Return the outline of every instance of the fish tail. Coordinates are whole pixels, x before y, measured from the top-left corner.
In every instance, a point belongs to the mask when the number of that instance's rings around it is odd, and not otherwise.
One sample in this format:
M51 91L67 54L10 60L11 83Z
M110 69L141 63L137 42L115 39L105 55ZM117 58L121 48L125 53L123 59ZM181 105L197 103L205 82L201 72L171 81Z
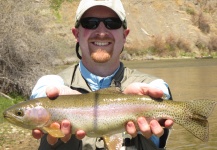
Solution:
M190 115L187 114L185 118L186 119L180 120L180 125L181 125L195 136L205 142L208 141L209 135L209 127L207 119L210 115L212 112L214 108L217 103L217 101L209 100L194 100L196 101L192 101L185 103L185 107L189 110L183 113L189 113L190 110Z

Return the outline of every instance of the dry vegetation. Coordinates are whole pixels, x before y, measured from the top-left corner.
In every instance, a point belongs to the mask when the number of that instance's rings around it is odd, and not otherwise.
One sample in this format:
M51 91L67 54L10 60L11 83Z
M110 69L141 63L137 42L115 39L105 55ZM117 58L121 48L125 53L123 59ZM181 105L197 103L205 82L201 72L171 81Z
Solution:
M44 1L28 0L22 0L18 1L12 0L0 0L1 9L0 28L1 33L0 36L0 92L8 94L13 92L21 94L25 96L29 95L31 90L37 79L41 75L49 73L51 66L55 64L61 57L60 50L64 51L65 47L69 47L69 45L64 41L56 35L51 33L50 31L52 27L48 25L51 24L55 21L55 17L51 15L50 5Z
M169 1L154 1L150 0L144 1L137 1L131 2L135 8L126 7L131 14L127 17L133 20L137 19L138 21L136 25L137 29L133 28L133 32L136 32L132 39L129 40L126 47L127 51L132 55L143 55L142 59L143 58L151 58L143 56L168 57L186 57L205 56L209 55L216 56L217 54L215 43L217 36L217 1L211 0L193 0L187 1L183 0ZM137 13L141 11L141 16L137 16L132 13L136 11ZM134 27L133 22L129 21L129 25ZM139 51L134 51L136 47ZM143 48L140 47L143 43Z

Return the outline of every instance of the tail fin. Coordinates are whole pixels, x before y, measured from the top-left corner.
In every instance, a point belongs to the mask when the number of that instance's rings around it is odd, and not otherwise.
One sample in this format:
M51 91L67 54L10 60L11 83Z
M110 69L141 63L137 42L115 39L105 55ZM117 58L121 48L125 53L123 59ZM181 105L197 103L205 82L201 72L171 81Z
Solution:
M191 115L189 116L188 116L187 120L180 120L180 125L181 125L195 136L205 142L208 141L209 135L209 127L207 119L210 115L212 112L214 108L217 103L217 101L209 100L194 100L196 101L191 101L186 103L186 107L191 111Z

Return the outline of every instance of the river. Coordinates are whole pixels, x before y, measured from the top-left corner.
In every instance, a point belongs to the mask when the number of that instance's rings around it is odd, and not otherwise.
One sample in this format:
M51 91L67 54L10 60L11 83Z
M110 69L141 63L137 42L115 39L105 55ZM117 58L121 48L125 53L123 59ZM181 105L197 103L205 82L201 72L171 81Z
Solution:
M173 97L174 101L184 101L200 99L212 99L217 101L217 59L186 59L182 60L176 59L171 60L154 60L138 61L134 61L124 62L127 67L134 68L142 72L154 75L165 80L169 84ZM209 142L204 143L195 137L187 131L182 127L176 124L174 125L170 136L167 145L167 150L212 150L217 149L217 106L209 118Z

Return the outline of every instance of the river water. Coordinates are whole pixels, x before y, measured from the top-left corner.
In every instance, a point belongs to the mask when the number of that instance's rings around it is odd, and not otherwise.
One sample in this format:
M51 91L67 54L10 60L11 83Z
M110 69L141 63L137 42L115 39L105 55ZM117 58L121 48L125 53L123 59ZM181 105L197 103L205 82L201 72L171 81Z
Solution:
M154 60L138 61L134 61L124 62L127 67L134 68L142 72L154 75L165 80L169 84L173 97L174 101L184 101L200 99L208 99L217 100L217 59L185 59L179 60L176 59L172 60ZM209 123L209 142L203 142L198 139L191 134L182 127L176 124L173 127L172 132L169 138L167 145L167 150L212 150L217 149L217 105L212 114L208 119Z

